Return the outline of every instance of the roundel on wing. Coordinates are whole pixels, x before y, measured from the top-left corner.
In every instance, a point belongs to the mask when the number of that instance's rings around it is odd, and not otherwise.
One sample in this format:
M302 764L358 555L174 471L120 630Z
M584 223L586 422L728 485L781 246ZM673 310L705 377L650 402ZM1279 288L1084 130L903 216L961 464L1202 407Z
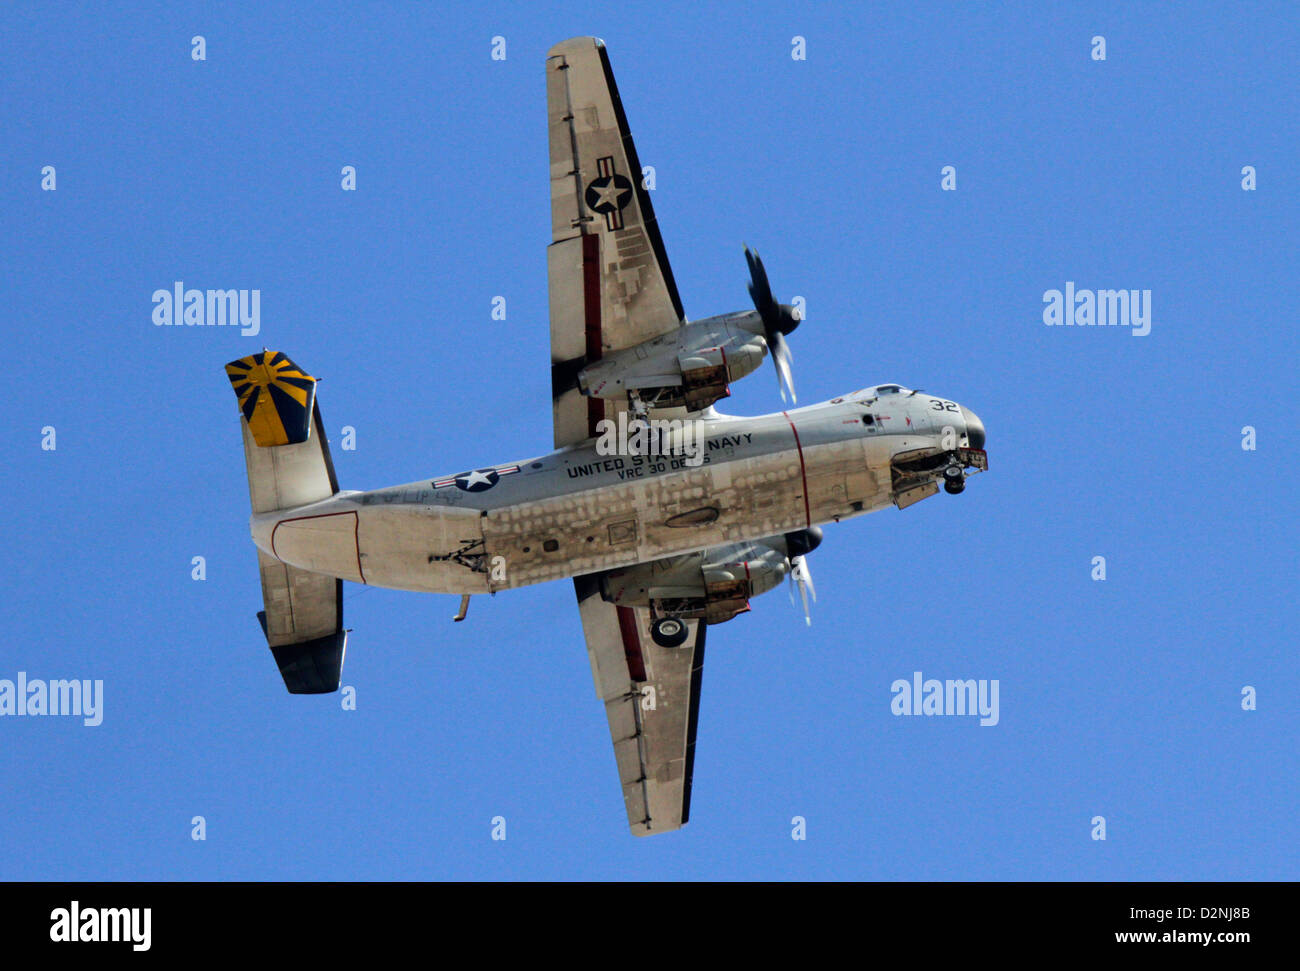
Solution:
M597 177L587 187L585 193L585 201L588 207L598 213L605 214L620 211L627 206L633 195L633 186L627 177L618 173Z

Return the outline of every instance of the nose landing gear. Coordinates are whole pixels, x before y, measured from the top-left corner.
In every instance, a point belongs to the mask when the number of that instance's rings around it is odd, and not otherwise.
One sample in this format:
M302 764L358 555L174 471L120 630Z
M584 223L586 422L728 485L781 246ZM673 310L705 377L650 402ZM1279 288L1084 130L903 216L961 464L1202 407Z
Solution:
M951 495L961 494L965 487L965 471L962 466L954 464L945 467L943 474L944 490Z

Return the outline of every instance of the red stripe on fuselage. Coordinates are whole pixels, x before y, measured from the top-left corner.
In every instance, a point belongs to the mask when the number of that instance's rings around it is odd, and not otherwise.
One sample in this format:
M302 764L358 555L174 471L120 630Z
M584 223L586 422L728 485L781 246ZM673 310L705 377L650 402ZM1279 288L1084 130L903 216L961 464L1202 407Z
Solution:
M799 455L801 476L803 487L803 496L805 508L806 525L811 528L811 520L805 462L796 426L789 416L787 412L782 412L789 423L793 433L797 450Z
M358 573L361 583L366 584L360 559L359 546L359 515L354 511L340 512L294 517L278 521L272 530L271 539L272 555L279 559L275 544L276 533L281 525L288 523L314 519L329 518L352 515L354 522L354 544Z

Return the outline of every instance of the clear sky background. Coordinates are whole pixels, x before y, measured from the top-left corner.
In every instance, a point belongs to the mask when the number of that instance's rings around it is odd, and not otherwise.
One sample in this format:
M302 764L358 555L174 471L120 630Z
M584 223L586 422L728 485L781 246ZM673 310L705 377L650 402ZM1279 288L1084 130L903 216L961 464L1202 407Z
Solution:
M1298 879L1296 592L1297 19L1294 4L981 4L567 3L560 5L297 4L178 4L6 4L0 16L0 283L7 353L0 677L104 679L104 720L0 718L0 877L11 879L373 879L476 878ZM760 249L779 297L804 296L808 318L791 340L801 404L889 380L962 401L987 424L991 469L964 492L833 526L810 561L820 593L811 629L779 590L709 635L691 822L681 833L632 838L568 580L474 600L467 623L451 624L458 598L346 587L347 668L359 704L287 695L255 618L260 598L236 408L222 365L268 345L322 378L319 399L343 488L372 488L540 455L550 444L546 251L550 227L543 60L549 46L578 33L604 37L643 163L656 168L655 208L688 316L748 308L743 241ZM153 326L151 294L180 280L188 287L261 289L262 332ZM1001 722L892 716L890 683L920 670L926 677L999 679ZM1065 286L1152 290L1152 333L1043 326L1043 292ZM767 364L721 405L731 415L781 407ZM957 167L957 192L940 191L942 166ZM358 191L340 190L342 166L356 165ZM40 191L43 165L56 166L57 191ZM192 816L207 818L207 841L190 840ZM338 448L343 425L357 428L356 451ZM42 426L57 428L57 451L40 449ZM206 37L207 61L190 60L193 35ZM1242 191L1244 165L1257 167L1258 191ZM506 37L506 61L490 59L492 36ZM507 840L490 839L492 817L507 818ZM1091 580L1092 557L1106 556L1107 580ZM1245 685L1258 690L1258 711L1241 710ZM194 555L206 556L207 580L190 579ZM807 61L791 60L793 36L806 37ZM806 817L807 840L791 840L792 817ZM1107 841L1091 839L1092 817L1106 817ZM507 298L507 320L490 319L495 295ZM1244 425L1257 429L1258 450L1242 450Z

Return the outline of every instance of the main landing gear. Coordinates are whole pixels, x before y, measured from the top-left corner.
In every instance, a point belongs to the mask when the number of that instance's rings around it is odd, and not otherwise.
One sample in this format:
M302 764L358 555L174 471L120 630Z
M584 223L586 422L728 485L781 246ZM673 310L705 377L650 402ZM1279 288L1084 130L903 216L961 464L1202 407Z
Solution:
M688 637L688 629L686 623L678 618L670 617L662 617L653 621L651 625L651 637L657 645L667 648L674 648L683 644Z
M628 392L629 416L629 423L639 422L644 423L648 422L648 410L649 406L641 397L637 389L630 389Z

